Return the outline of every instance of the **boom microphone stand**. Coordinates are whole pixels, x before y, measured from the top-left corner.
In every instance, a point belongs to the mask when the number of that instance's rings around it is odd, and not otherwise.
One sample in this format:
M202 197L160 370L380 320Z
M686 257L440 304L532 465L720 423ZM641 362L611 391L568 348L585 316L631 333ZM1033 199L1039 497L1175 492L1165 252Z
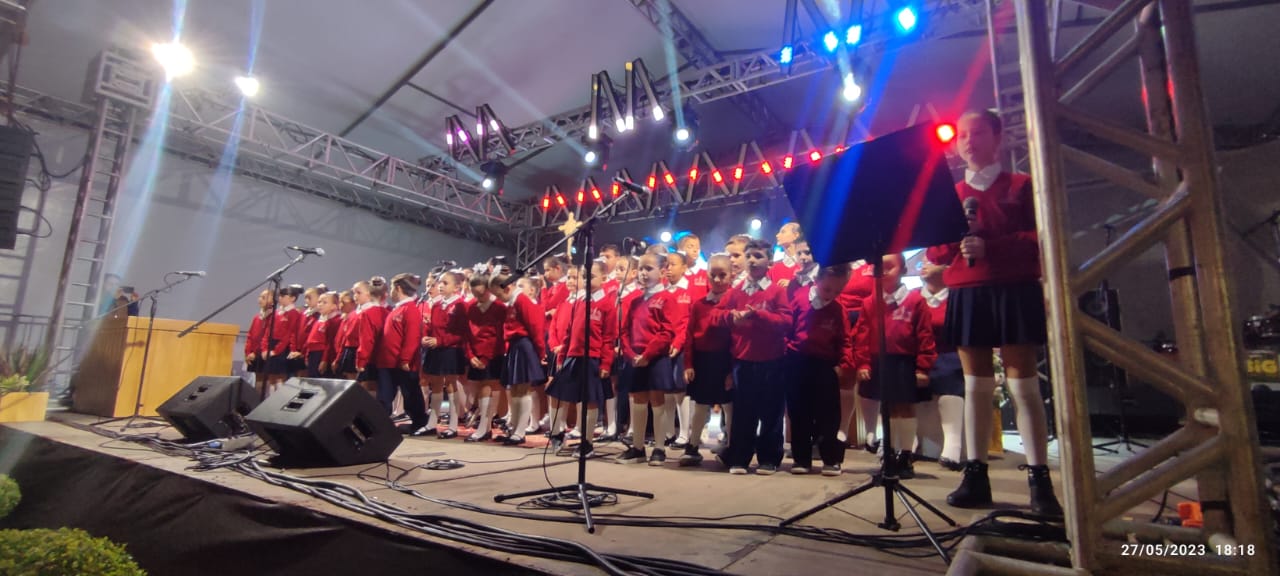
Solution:
M580 430L584 432L578 450L578 474L577 483L511 494L500 494L494 497L495 502L546 495L575 494L582 507L587 533L595 533L594 521L591 514L592 492L652 499L655 495L648 493L595 485L587 482L586 471L587 454L591 453L591 430L588 426L586 405L589 401L589 357L591 346L591 296L589 292L584 299L584 345L581 361L582 373L578 375L583 409L579 410ZM594 225L600 214L610 213L612 207L625 197L620 195L583 222L577 230L573 230L557 243L512 274L509 283L513 283L520 277L527 274L540 261L559 250L574 238L581 238L584 261L589 263L593 255ZM589 289L592 271L589 265L584 267L583 285ZM627 182L623 185L629 190L639 189L634 183Z

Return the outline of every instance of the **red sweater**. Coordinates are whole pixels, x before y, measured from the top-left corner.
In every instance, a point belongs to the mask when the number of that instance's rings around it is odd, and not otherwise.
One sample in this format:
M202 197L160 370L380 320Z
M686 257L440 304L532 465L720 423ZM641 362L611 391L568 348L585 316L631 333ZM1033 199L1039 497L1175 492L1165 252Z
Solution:
M355 329L357 341L357 348L356 365L357 369L363 369L377 366L370 363L374 361L379 341L382 336L385 320L389 312L384 306L374 303L366 309L356 312L357 316Z
M545 319L543 310L524 294L518 293L514 301L507 306L507 314L504 326L504 340L509 343L521 337L526 337L531 340L539 359L547 358L546 341L542 336L544 333Z
M693 368L693 357L700 352L710 352L729 351L731 344L731 335L729 327L713 325L711 321L711 313L719 303L719 299L713 302L704 297L696 300L690 305L689 324L689 333L685 348L684 363L684 368Z
M681 350L685 348L688 337L689 325L689 310L693 299L688 289L677 286L667 287L670 303L666 314L672 323L674 332L673 336L672 347Z
M329 321L336 324L335 334L331 343L331 351L328 357L333 361L337 359L346 347L358 345L358 341L353 344L348 343L352 338L354 333L356 315L353 311L352 313L337 316Z
M866 299L854 330L854 364L858 370L871 369L871 359L879 352L878 339L879 322L874 320L877 316L889 318L885 328L886 351L890 354L911 355L916 356L916 370L926 374L930 372L937 356L931 323L932 314L927 304L917 291L910 291L899 305L877 306L873 298Z
M540 299L545 313L549 316L557 310L561 304L568 299L569 293L566 282L563 279L550 285L541 292Z
M846 368L852 365L852 328L849 323L848 316L838 301L830 302L818 309L814 309L809 295L810 290L806 289L797 294L793 301L794 328L788 342L788 351L794 353L830 362Z
M660 289L657 293L646 297L637 296L631 300L624 324L622 348L628 362L636 356L642 356L651 362L656 359L669 353L675 337L676 324L670 316L677 306L674 295L664 289ZM638 289L636 295L644 295Z
M768 273L768 276L772 282L779 283L785 280L789 283L794 277L800 266L798 260L789 266L784 260L779 260L773 264Z
M922 300L924 300L930 311L931 317L931 326L934 336L936 349L939 354L950 353L956 351L956 347L948 342L946 338L945 321L948 301L945 297L940 301L936 307L929 305L929 301L919 289L917 289Z
M264 320L265 326L261 343L261 350L271 349L272 355L279 355L295 350L294 346L297 342L297 333L303 321L303 314L295 308L287 309L279 308L273 323L269 318ZM273 349L270 345L270 340L277 340Z
M431 306L429 330L427 334L437 340L436 348L462 348L469 331L465 305L460 295L451 301L442 300Z
M612 301L602 293L600 298L591 300L591 346L588 356L600 360L602 369L611 369L615 354L614 344L617 334L617 312ZM568 328L566 339L569 343L566 358L581 357L584 351L585 307L585 299L578 299L567 313L572 316L572 326ZM558 321L561 312L556 312Z
M944 280L949 287L956 288L1038 281L1041 276L1038 239L1029 177L1021 174L1001 173L986 191L979 191L964 181L956 185L961 202L971 197L978 199L977 219L972 231L985 240L985 256L975 260L972 266L960 254L959 243L933 247L926 252L930 262L949 266L944 273Z
M735 359L750 362L765 362L782 358L786 348L786 340L792 328L793 317L790 304L787 300L785 288L771 282L768 287L748 295L742 287L729 291L722 299L720 304L712 312L712 324L729 327L731 331L731 349ZM744 311L749 308L754 309L754 315L739 325L732 321L732 311Z
M839 303L844 307L846 311L861 310L864 300L871 296L875 287L874 268L871 264L864 263L852 269L850 278L838 299Z
M318 318L313 324L308 336L304 342L302 350L308 354L312 352L325 352L324 361L330 361L329 353L332 349L332 345L339 328L340 318L336 315L330 319Z
M506 305L502 302L495 299L486 309L482 309L478 302L473 302L467 305L466 313L469 329L469 336L464 343L464 349L469 362L472 358L477 358L487 365L491 361L505 353L505 342L503 338L504 325L507 317Z
M264 314L260 312L253 317L245 342L244 355L256 354L260 356L264 349L262 345L266 329L266 323Z
M573 313L573 304L572 299L567 299L557 307L555 314L547 324L549 325L548 334L548 346L553 349L566 345L569 328L570 317ZM564 358L565 349L560 351L560 358Z
M692 301L697 301L702 299L710 292L709 283L709 278L707 270L691 270L684 275L688 285L687 290Z
M603 282L602 288L606 295L606 297L612 301L616 299L617 293L621 287L620 282L616 279L608 279Z
M413 370L417 371L420 358L421 322L420 311L413 301L405 300L394 307L387 315L384 321L381 339L377 348L376 367L384 369L394 369L406 364Z
M307 341L309 338L313 327L317 321L320 315L318 312L312 312L308 311L302 313L302 322L299 324L292 350L297 351L307 351Z

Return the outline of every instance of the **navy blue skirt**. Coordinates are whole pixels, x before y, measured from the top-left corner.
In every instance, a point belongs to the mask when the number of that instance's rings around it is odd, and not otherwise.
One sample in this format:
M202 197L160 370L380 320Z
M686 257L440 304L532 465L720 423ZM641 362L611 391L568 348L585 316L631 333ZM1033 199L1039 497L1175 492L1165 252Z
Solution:
M630 392L639 392L660 391L664 393L675 393L683 390L675 380L674 365L672 358L666 355L662 355L644 367L632 366L633 371Z
M567 359L561 369L554 377L546 389L548 395L562 402L575 403L582 402L581 379L584 375L582 358L576 356ZM586 365L587 391L587 403L602 406L604 401L612 397L611 387L599 378L600 360L595 358L590 358Z
M437 376L457 376L465 374L469 365L466 359L465 353L462 348L433 348L426 352L422 373Z
M307 353L305 358L307 374L308 378L321 378L328 375L320 370L320 364L322 363L324 351L313 351Z
M506 359L505 356L497 356L490 361L484 369L477 369L468 362L467 379L473 382L480 382L500 380Z
M536 350L531 340L526 337L520 337L508 343L508 352L501 379L501 384L505 387L510 387L516 384L530 384L545 381L546 373Z
M1005 345L1043 345L1047 340L1046 318L1042 285L1038 282L955 288L950 291L945 327L947 341L961 347L995 348Z
M938 354L937 360L929 375L930 379L929 389L933 395L939 396L948 395L964 397L965 393L964 375L958 353L954 352Z
M878 356L872 355L871 381L858 384L859 396L874 400L882 400L879 376L882 372L885 378L886 395L889 402L896 404L913 404L921 401L921 390L917 388L915 375L916 359L915 355L887 354L884 358L884 365L880 365ZM924 397L928 398L928 389L924 388Z
M289 369L289 361L287 357L288 351L283 353L271 356L265 360L264 369L264 373L271 376L280 375L286 375L291 373Z
M265 369L265 362L260 356L254 359L256 360L245 362L245 371L251 373L262 373Z
M695 403L704 405L727 404L732 402L732 390L726 390L725 381L731 376L733 360L730 350L708 352L694 350L693 355L694 380L688 384L687 395L694 399Z
M350 374L357 372L356 360L357 354L357 347L345 347L340 354L337 360L337 365L333 371L340 375Z

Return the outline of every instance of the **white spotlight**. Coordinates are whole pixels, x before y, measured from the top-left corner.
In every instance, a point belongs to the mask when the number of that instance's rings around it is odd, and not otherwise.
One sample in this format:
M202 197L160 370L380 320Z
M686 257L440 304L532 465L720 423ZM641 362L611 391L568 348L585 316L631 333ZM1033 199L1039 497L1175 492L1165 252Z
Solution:
M599 134L599 130L597 125L593 123L593 124L589 125L588 130L588 138L592 140L598 139Z
M628 131L634 130L634 116L629 114L626 118L626 127Z
M675 137L676 141L681 143L689 141L691 137L691 133L686 127L682 127L677 129L675 133Z
M862 89L855 80L852 71L844 76L842 94L844 99L849 102L854 102L860 99L862 93Z
M763 222L758 218L753 218L750 222L750 229L753 233L758 231L762 228Z
M594 165L598 158L596 151L592 150L588 150L584 155L584 162L588 165Z
M661 105L654 104L652 111L652 116L655 121L661 121L665 118L665 113Z
M487 191L492 190L494 185L494 181L492 177L485 176L481 183L482 188Z
M627 124L626 119L622 117L618 117L615 122L617 131L619 133L623 133L627 131Z
M251 98L257 95L260 89L260 83L257 78L250 76L239 76L234 79L234 82L237 87L245 97Z
M672 233L669 231L661 231L660 238L661 242L665 243L669 243L672 239Z
M175 79L191 73L195 67L195 60L190 50L181 44L175 42L171 43L153 43L150 51L165 71L167 79Z

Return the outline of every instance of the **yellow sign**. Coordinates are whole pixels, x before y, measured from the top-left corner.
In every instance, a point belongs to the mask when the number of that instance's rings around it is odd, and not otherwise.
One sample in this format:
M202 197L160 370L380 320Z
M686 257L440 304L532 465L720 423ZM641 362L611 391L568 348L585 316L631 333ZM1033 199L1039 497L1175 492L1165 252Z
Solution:
M1280 354L1273 351L1249 351L1247 365L1247 377L1252 380L1270 382L1280 382Z

